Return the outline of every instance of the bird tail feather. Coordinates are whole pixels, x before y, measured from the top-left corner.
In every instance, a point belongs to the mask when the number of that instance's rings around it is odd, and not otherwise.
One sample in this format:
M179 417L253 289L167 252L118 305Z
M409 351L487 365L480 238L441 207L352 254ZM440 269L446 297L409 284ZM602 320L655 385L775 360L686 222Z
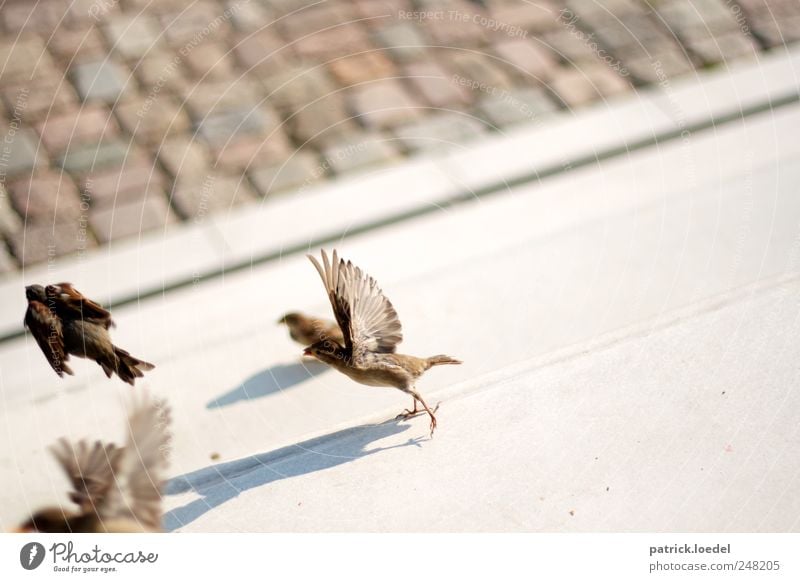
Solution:
M463 362L461 361L446 355L438 355L427 358L427 369L437 365L451 365L460 364Z
M117 366L113 369L124 382L134 385L135 379L143 377L144 371L148 371L154 369L154 365L131 356L129 352L115 346L114 351ZM110 377L110 370L106 364L101 363L101 365L108 376Z

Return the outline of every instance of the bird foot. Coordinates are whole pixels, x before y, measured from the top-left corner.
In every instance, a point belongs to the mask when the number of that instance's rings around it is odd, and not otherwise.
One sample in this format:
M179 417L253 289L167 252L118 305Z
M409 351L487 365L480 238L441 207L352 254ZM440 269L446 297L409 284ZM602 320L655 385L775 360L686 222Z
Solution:
M395 418L397 420L410 418L422 413L426 413L425 409L417 409L416 406L413 410L405 409L402 413L398 414ZM437 403L433 410L434 415L439 407L441 403Z

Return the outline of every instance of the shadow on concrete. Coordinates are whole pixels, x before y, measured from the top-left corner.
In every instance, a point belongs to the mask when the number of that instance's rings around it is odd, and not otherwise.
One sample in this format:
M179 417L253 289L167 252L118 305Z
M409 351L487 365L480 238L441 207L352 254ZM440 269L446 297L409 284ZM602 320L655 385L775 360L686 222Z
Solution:
M421 446L419 442L429 437L410 439L403 443L385 447L367 448L370 443L404 432L410 428L412 424L402 424L402 420L395 419L381 424L353 427L275 450L230 462L215 465L170 479L165 488L165 495L175 495L193 491L201 497L166 513L163 519L164 531L171 531L192 522L213 509L236 497L242 492L281 480L331 468L382 451L409 446Z
M207 409L221 408L243 400L251 400L269 395L295 386L325 372L331 368L320 362L313 360L306 362L275 365L252 376L232 390L212 400L206 405Z

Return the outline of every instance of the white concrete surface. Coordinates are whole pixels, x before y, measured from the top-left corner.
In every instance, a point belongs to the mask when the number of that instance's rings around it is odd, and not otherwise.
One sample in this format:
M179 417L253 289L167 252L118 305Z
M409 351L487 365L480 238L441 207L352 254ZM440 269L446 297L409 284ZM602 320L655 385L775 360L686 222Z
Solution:
M440 428L431 442L425 419L381 423L409 404L400 392L359 386L338 373L299 363L300 350L274 322L286 310L299 309L327 315L330 309L316 273L304 256L294 255L115 310L117 343L158 366L136 386L167 397L175 410L175 448L167 525L186 531L229 530L523 530L798 531L800 468L797 458L798 282L800 271L800 141L800 105L795 104L546 180L342 241L334 246L376 278L399 310L406 338L401 351L421 355L447 353L464 359L464 366L432 369L418 386L433 401L442 400ZM66 501L66 483L44 448L61 435L121 438L129 386L106 379L96 365L76 360L76 377L58 380L29 336L0 345L0 358L0 528L8 528L41 502Z

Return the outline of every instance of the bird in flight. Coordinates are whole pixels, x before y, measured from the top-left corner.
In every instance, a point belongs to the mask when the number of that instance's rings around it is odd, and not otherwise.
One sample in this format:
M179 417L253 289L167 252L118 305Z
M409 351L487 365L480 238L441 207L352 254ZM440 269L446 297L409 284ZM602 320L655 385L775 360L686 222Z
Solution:
M64 373L74 375L67 362L70 355L96 360L109 379L114 372L125 382L134 385L135 379L143 376L143 372L154 369L154 365L138 359L112 343L108 330L115 325L108 310L84 296L68 282L45 286L31 285L25 288L28 305L24 319L25 326L29 329L51 366L61 378Z
M336 322L321 318L317 318L296 312L290 312L281 317L277 323L286 325L289 330L290 338L304 346L308 346L326 339L330 339L342 345L344 340L341 330Z
M83 439L74 444L65 438L60 439L50 449L67 476L72 488L68 498L79 507L77 511L54 507L45 508L36 512L18 528L17 532L78 533L125 533L162 531L162 489L165 481L171 438L169 427L171 420L170 411L163 401L145 397L135 404L128 420L128 443L123 447L97 440L93 444Z
M446 364L461 364L460 360L444 355L422 358L396 353L396 347L402 340L402 328L394 307L378 286L375 280L352 263L339 258L335 249L330 263L326 251L321 250L322 264L313 256L307 255L320 275L330 300L342 337L341 342L331 338L325 338L307 347L303 354L313 356L359 383L372 386L387 386L397 388L413 397L413 408L404 410L399 417L410 417L424 410L430 417L431 437L437 425L435 413L438 407L431 409L417 390L415 384L419 377L431 367Z

